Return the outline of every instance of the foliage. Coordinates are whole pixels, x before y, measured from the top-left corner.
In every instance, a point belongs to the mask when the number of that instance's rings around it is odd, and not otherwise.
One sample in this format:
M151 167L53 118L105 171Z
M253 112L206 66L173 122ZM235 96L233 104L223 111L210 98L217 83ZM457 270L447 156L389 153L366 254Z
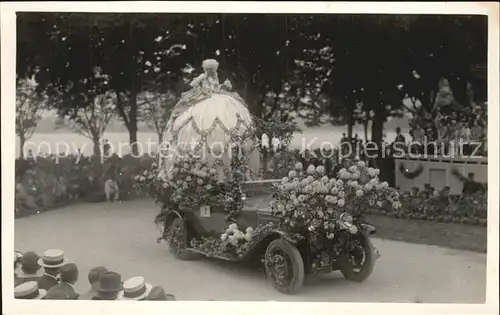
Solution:
M140 110L140 116L147 126L156 132L158 136L159 143L162 143L162 136L167 124L176 101L175 95L171 92L161 93L157 91L146 91L141 93L138 97L141 101Z
M24 157L24 145L25 141L30 139L34 133L38 123L40 120L46 108L48 99L45 93L39 94L37 90L38 83L32 78L27 78L25 79L18 79L16 87L16 133L20 138L20 143L21 157Z
M348 212L354 215L361 215L365 209L372 207L382 207L384 202L389 202L393 208L400 208L399 194L388 186L387 182L379 183L378 176L379 170L367 167L362 161L351 162L350 167L341 169L338 173L336 178L331 178L325 175L325 170L323 166L315 167L311 164L304 173L302 164L298 162L294 169L289 172L288 176L282 179L282 183L278 186L271 206L274 214L280 218L283 226L286 230L311 229L318 231L329 238L333 238L333 232L336 220L342 212Z

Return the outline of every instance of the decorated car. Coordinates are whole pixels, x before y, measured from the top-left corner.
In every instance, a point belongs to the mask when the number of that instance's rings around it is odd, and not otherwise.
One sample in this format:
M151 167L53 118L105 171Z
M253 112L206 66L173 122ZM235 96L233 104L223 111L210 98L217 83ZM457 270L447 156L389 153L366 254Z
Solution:
M203 64L213 69L206 72L201 84L195 81L193 89L201 90L188 92L189 99L179 101L182 107L172 118L167 130L165 139L171 139L168 145L176 154L166 156L160 165L136 177L137 188L146 190L162 207L155 220L162 232L157 242L166 241L171 253L180 259L190 259L200 255L236 262L251 261L263 264L267 275L274 287L282 293L291 294L298 292L303 283L305 275L340 270L347 279L361 282L370 276L378 254L369 238L376 228L363 220L363 210L372 207L383 207L388 202L395 208L400 207L399 196L387 183L378 181L379 170L366 166L363 161L352 161L333 178L327 176L323 167L307 166L297 163L284 179L266 180L251 178L260 172L255 159L259 157L258 130L255 117L250 116L242 99L226 92L221 93L214 76L217 64L212 61ZM212 146L217 139L223 142L223 154L212 154L207 158L206 153L215 153L205 148ZM198 117L210 108L214 108L203 120ZM178 145L192 140L196 143L190 147ZM220 111L221 101L225 110Z

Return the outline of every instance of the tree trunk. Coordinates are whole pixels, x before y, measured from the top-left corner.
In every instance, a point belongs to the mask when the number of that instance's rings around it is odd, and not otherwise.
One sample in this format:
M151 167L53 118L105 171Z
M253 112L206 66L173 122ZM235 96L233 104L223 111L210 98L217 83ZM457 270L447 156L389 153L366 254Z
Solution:
M25 158L24 153L24 149L25 143L26 141L25 136L23 131L21 131L19 135L20 143L20 158L23 159Z
M137 105L137 93L134 91L132 91L130 101L130 107L129 124L128 128L129 134L129 142L131 146L133 156L137 156L139 154L138 150L137 137L138 128L137 123L137 114L138 110Z
M364 134L365 142L368 142L368 123L369 123L367 119L365 119L363 123L364 129Z
M382 110L379 110L375 112L375 116L373 117L372 128L371 127L372 133L372 141L376 143L379 147L379 149L383 139L383 130L385 118L385 116Z
M97 193L101 192L103 187L103 180L102 167L103 161L101 161L102 155L100 143L100 137L96 136L94 136L92 140L93 142L93 152L94 158L93 162L94 174L94 180L92 184L92 189L94 189L94 192Z

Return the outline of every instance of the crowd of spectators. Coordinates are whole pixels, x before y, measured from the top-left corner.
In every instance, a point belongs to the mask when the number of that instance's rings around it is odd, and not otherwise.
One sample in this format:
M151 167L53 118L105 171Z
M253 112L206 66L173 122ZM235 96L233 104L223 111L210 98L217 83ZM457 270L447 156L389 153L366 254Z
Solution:
M59 249L50 249L45 251L41 257L31 251L23 253L15 252L14 265L14 294L16 299L74 300L133 300L137 301L146 300L171 301L175 300L175 295L167 294L161 286L154 286L140 276L133 277L122 281L122 275L103 266L97 266L91 269L88 275L89 289L85 292L79 292L75 291L75 285L79 279L79 270L77 265L66 258L63 251Z

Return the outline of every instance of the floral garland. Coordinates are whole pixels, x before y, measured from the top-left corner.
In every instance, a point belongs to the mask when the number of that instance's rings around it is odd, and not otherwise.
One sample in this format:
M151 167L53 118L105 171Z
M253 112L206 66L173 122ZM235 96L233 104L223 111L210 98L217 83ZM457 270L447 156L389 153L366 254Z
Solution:
M200 239L195 239L191 240L191 247L196 250L204 253L208 257L225 257L231 259L243 257L250 249L262 239L260 238L277 227L274 222L270 222L264 225L260 225L254 229L251 227L246 228L245 232L241 231L236 223L230 224L227 230L218 237L203 237Z
M424 168L422 164L419 164L418 168L417 169L413 171L409 171L409 170L405 168L404 163L401 163L399 169L403 176L408 179L412 179L417 177L423 172Z
M376 207L383 207L384 202L388 202L396 209L401 207L399 200L399 193L394 189L389 187L387 182L379 182L378 175L380 170L369 167L362 161L351 161L350 166L339 171L336 178L330 178L325 175L325 170L323 166L315 167L311 164L304 173L302 163L296 163L295 170L291 170L278 186L271 206L274 214L280 218L282 228L289 232L307 228L330 239L334 237L333 232L336 221L341 213L347 211L354 215L361 215L364 209Z

